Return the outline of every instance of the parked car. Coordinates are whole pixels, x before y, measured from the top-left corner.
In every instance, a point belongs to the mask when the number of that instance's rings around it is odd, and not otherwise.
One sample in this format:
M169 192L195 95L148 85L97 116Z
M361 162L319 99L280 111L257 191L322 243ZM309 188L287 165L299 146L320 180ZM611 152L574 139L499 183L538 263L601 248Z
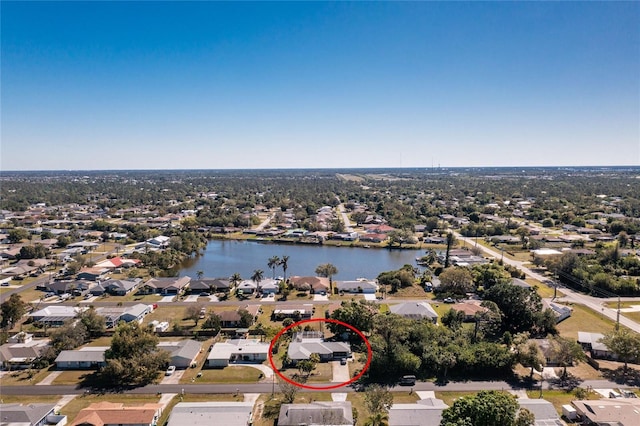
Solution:
M207 297L211 296L210 293L206 292L203 292L198 295L201 297Z
M166 369L165 376L170 376L175 372L176 368L175 366L171 365Z
M341 357L340 364L342 365L346 365L347 363L347 359L343 357L342 359Z
M416 381L416 377L413 375L406 375L402 377L399 384L403 386L411 386L415 385Z

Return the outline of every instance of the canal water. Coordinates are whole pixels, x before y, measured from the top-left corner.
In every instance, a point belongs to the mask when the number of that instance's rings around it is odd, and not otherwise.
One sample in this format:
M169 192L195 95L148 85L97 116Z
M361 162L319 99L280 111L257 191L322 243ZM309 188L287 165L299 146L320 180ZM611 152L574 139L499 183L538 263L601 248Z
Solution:
M211 278L229 277L235 273L239 273L243 279L249 279L256 269L264 270L264 278L272 278L272 270L267 267L268 259L274 256L289 256L287 276L306 276L315 275L316 266L325 263L331 263L337 267L339 273L333 278L339 280L354 280L358 278L375 279L381 272L398 269L405 264L416 266L415 258L424 255L424 250L386 249L324 246L320 245L298 245L263 243L252 241L212 240L208 244L204 254L198 257L188 259L182 264L179 272L179 276L189 276L195 279L197 271L203 271L204 277ZM282 267L277 267L276 276L283 276Z

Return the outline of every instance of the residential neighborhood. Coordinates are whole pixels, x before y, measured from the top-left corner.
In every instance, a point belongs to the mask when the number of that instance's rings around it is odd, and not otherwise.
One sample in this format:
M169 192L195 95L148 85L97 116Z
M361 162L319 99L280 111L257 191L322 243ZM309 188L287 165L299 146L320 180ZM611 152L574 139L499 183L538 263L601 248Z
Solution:
M574 228L557 225L546 227L530 214L542 200L520 197L487 203L483 194L456 199L428 195L429 204L444 211L410 228L372 210L369 202L335 198L305 217L295 208L256 205L251 212L240 212L235 226L214 226L209 203L219 198L204 191L190 200L171 202L169 211L149 205L126 209L101 209L98 205L37 203L20 212L2 211L2 314L6 336L0 348L3 412L12 413L10 419L45 419L39 424L118 424L123 419L141 425L211 424L214 418L231 425L316 424L362 425L382 412L390 425L440 425L459 395L471 398L479 392L502 390L537 419L535 424L568 424L579 421L636 423L632 408L617 418L606 406L614 398L620 407L633 407L638 384L634 378L640 356L619 350L619 341L633 346L639 330L640 301L632 284L638 275L635 218L616 215L622 201L602 204L605 221ZM149 377L136 377L135 389L151 389L136 401L121 399L119 394L99 393L100 386L128 386L107 381L107 371L135 372L137 363L153 366ZM609 277L590 275L597 262L619 268ZM375 392L388 393L391 403L378 408L367 405ZM289 392L284 377L292 382L331 391ZM607 232L586 232L617 222L621 223L613 240L603 239ZM321 320L340 320L361 330L372 350L355 332ZM140 351L123 343L138 339ZM274 341L274 337L286 327L292 328ZM33 397L24 387L38 389Z

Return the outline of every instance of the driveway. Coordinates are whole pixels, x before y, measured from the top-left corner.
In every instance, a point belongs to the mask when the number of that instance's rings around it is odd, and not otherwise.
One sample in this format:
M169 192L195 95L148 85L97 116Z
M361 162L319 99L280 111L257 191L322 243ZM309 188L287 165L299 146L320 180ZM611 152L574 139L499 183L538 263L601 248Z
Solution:
M213 295L212 295L208 297L209 301L212 302L219 302L219 298L217 296Z
M184 302L187 302L194 303L198 301L199 295L189 295L188 297L184 299Z
M329 301L328 295L314 294L313 300L316 301Z
M161 384L178 384L185 372L185 370L176 370L172 375L168 376L164 376L163 381L162 379Z
M173 301L175 297L176 296L172 295L170 296L166 296L162 297L162 299L157 302L159 303L168 303L173 302Z
M341 365L340 361L331 361L332 368L333 374L332 382L337 382L342 383L346 382L350 380L350 376L349 372L348 363L345 365Z
M376 301L376 294L364 294L364 299L368 301Z
M254 368L259 370L263 373L265 381L267 379L268 379L272 378L273 374L273 370L269 367L263 364L259 364L239 363L231 363L230 362L229 367L249 367Z

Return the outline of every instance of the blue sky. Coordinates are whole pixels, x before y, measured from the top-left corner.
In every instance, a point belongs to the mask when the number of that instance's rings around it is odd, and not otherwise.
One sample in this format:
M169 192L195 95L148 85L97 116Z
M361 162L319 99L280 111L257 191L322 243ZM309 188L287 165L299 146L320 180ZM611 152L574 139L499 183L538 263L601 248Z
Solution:
M640 2L627 2L331 3L111 2L1 2L1 170L380 167L580 165L639 165L640 155Z

